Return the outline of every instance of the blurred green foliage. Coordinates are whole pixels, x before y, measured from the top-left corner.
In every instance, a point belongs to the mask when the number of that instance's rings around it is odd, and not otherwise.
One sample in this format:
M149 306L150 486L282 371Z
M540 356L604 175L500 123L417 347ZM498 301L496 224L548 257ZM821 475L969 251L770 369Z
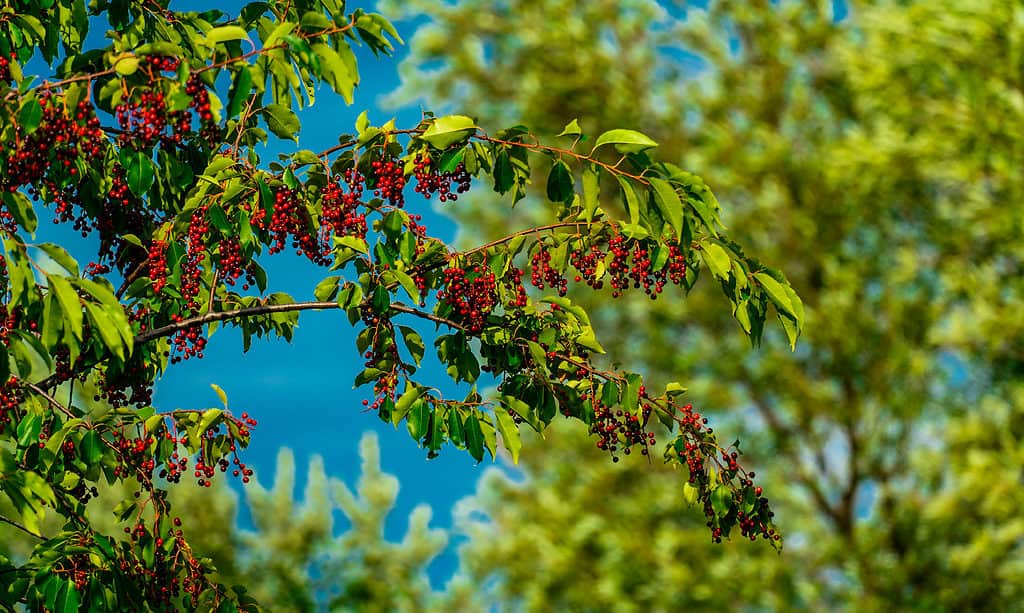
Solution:
M685 2L463 1L442 5L420 1L382 3L385 10L435 16L413 36L396 102L455 100L454 110L473 107L482 126L515 117L552 135L575 116L589 135L614 126L636 127L662 143L659 153L701 173L731 211L725 220L733 236L785 270L807 306L807 325L795 354L773 338L751 356L735 323L710 307L711 293L699 287L686 301L662 300L631 309L600 309L604 296L575 297L596 310L611 354L643 363L652 375L680 374L725 428L744 430L743 442L774 500L788 543L781 557L754 549L710 546L671 501L672 480L640 462L612 467L568 434L564 445L536 445L525 459L526 484L489 477L474 504L487 519L463 525L472 537L461 553L467 571L479 585L496 585L503 601L532 610L668 610L680 604L748 609L958 610L1019 608L1024 599L1024 472L1024 205L1024 79L1024 5L996 0L847 2L848 14L838 20L830 2L711 1L705 9ZM472 196L449 208L472 240L521 222ZM527 221L542 221L548 212L540 204L515 209Z

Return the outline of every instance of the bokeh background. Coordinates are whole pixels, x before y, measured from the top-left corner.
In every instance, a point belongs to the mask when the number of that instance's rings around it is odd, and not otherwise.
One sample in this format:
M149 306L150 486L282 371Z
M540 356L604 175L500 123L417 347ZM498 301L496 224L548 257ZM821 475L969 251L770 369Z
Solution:
M489 130L522 122L547 139L576 117L591 136L616 126L642 130L660 143L658 154L704 177L722 203L730 233L765 261L784 270L808 307L804 336L793 353L776 329L754 350L707 285L653 302L582 294L573 298L590 307L608 353L662 381L679 378L719 432L736 433L774 504L787 541L781 556L762 543L711 543L698 510L685 506L677 473L636 457L614 465L577 429L556 427L545 441L527 441L520 465L477 466L454 450L428 462L407 435L360 411L363 394L350 388L358 363L350 327L331 313L304 315L294 343L266 342L243 356L237 334L219 330L204 359L173 367L156 388L158 406L216 405L210 382L227 390L233 410L246 410L261 420L247 457L260 481L240 494L222 486L212 493L181 485L173 493L196 536L227 580L249 585L270 611L514 610L545 611L793 610L908 611L1024 610L1024 96L1024 3L1002 0L657 2L653 0L390 0L375 7L395 22L406 42L392 59L359 54L362 81L352 108L323 91L303 118L302 147L316 150L334 144L367 106L373 121L415 125L423 110L472 114ZM432 234L468 245L546 219L541 196L514 209L483 188L440 210L418 201ZM310 296L319 272L284 256L265 265L293 296ZM27 545L1 531L0 545L15 552ZM210 2L180 1L176 8L209 9Z

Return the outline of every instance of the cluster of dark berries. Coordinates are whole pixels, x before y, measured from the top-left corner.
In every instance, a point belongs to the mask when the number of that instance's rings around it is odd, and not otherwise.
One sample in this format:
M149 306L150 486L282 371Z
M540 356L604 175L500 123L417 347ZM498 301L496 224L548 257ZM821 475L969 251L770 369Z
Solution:
M457 266L450 266L444 270L442 288L437 295L438 299L452 308L452 319L463 325L469 334L476 334L482 331L487 317L498 303L495 274L478 264L468 269Z
M428 155L421 155L416 158L414 166L414 173L417 183L415 190L428 200L434 194L438 194L438 199L442 202L457 200L457 195L468 191L471 183L471 177L462 163L458 164L454 170L449 172L439 172L432 167L433 161ZM453 183L457 184L454 194L452 190Z
M579 248L571 250L569 254L569 262L576 269L578 273L574 278L575 282L585 281L587 285L595 289L599 290L603 288L603 281L601 278L603 274L599 275L599 265L605 260L605 254L597 244L591 244L589 249Z
M549 287L557 292L559 296L565 296L567 292L568 282L566 278L556 269L550 265L551 259L551 255L550 251L546 245L541 245L537 252L531 257L531 284L541 290Z
M641 455L648 455L648 448L656 444L655 432L644 432L644 426L652 410L650 405L642 404L639 414L628 413L621 409L617 410L604 406L600 399L593 394L590 399L594 409L594 418L589 431L598 437L596 444L597 448L609 452L614 462L618 461L617 451L621 448L623 454L630 455L632 447L641 444ZM642 399L645 395L644 388L641 386L639 394Z
M318 235L312 233L312 221L297 191L281 185L275 190L273 209L269 219L258 214L254 224L270 233L272 241L268 251L272 254L281 252L290 245L297 255L303 255L315 263L322 265L329 263Z

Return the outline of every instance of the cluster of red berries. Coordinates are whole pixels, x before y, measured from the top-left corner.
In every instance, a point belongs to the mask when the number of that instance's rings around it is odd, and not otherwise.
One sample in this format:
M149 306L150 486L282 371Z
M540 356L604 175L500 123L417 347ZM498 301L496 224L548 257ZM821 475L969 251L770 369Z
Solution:
M575 282L585 281L587 285L596 290L603 289L603 281L598 275L599 264L605 260L605 254L597 244L591 244L589 249L577 248L570 251L569 256L569 263L579 272L574 278Z
M476 334L482 331L487 317L498 303L495 275L489 270L479 265L475 265L468 270L458 266L451 266L445 269L443 275L443 286L437 295L438 299L451 307L453 320L463 325L469 334Z
M661 293L668 280L680 285L685 279L686 265L685 255L677 245L668 243L669 253L666 265L658 270L653 270L652 254L646 243L637 240L631 247L624 237L616 236L609 240L609 252L613 255L608 265L608 270L611 277L612 297L618 297L631 286L635 289L643 288L646 294L654 299Z
M376 160L371 163L374 179L374 195L388 201L394 206L402 208L404 204L404 197L403 193L406 183L402 164L396 159Z
M321 243L324 255L330 252L330 235L341 236L353 236L364 239L368 230L365 214L358 211L363 191L363 176L353 168L349 168L343 174L347 190L343 189L340 182L336 180L323 189L321 200L322 211L320 221Z
M268 250L270 254L282 252L290 243L298 255L304 255L314 262L320 264L329 263L319 242L310 232L313 223L301 202L297 191L281 185L275 190L273 210L269 220L262 216L257 216L256 225L270 233L272 242Z
M590 432L598 437L596 444L597 448L609 452L614 463L619 459L615 454L621 446L623 454L630 455L632 447L642 444L641 455L648 455L648 448L656 444L655 432L644 432L644 426L652 410L650 405L642 404L640 414L628 413L621 409L617 410L604 405L600 397L591 394L589 400L592 404L594 412L594 419L590 427ZM638 401L646 396L645 388L640 386Z
M511 309L518 308L520 309L526 306L528 302L528 296L522 282L523 271L513 266L508 268L504 276L503 281L504 286L510 289L513 295L505 304L506 307Z
M234 286L237 280L247 273L241 251L241 244L239 239L234 236L224 237L219 243L218 248L218 273L227 285ZM249 277L253 277L250 272ZM250 284L246 282L246 287Z
M167 278L169 269L166 257L168 245L166 241L156 240L149 246L147 262L148 270L148 275L151 281L154 294L160 294L162 290L167 284Z
M0 385L0 432L4 431L8 425L12 424L16 417L16 411L20 404L22 399L22 392L17 377L11 376L8 380Z
M65 195L64 186L76 184L80 180L78 162L82 160L100 159L106 146L105 137L92 107L84 99L73 109L66 108L65 97L45 91L38 99L43 112L36 130L31 134L25 134L22 127L16 126L14 137L0 144L0 155L4 156L6 164L5 173L0 178L0 189L12 192L28 185L31 196L38 198L44 193L60 196Z
M121 133L118 138L118 145L125 147L130 147L136 150L145 150L160 142L165 145L180 144L191 130L191 118L187 111L168 112L165 94L157 90L143 91L134 100L115 106L115 113ZM167 133L168 126L172 130Z
M169 529L162 537L155 528L151 530L140 520L132 526L126 526L123 530L133 543L142 544L152 542L153 561L149 563L134 557L129 549L120 550L126 557L119 560L117 567L143 596L148 605L155 610L169 613L179 610L175 602L182 592L189 595L193 607L198 605L200 594L209 587L210 583L206 575L209 571L193 555L180 528L181 524L180 518L173 518L175 529Z
M457 195L467 192L470 188L471 176L466 170L463 163L458 164L454 170L449 172L440 172L432 168L433 161L429 155L421 155L416 158L414 165L414 173L417 183L415 191L429 200L434 193L438 194L438 199L442 202L457 200ZM452 190L453 182L457 184L454 194Z
M567 292L568 282L566 278L556 269L550 265L551 259L551 254L549 248L545 245L541 245L537 252L531 257L531 284L542 291L546 287L556 290L559 296L565 296Z
M208 218L208 207L204 205L196 209L190 220L186 238L186 252L181 261L181 280L180 293L190 311L194 313L200 308L199 296L201 289L201 264L206 251L206 244L210 229Z
M0 82L8 84L12 81L12 75L10 67L10 60L8 58L0 56Z
M200 120L199 138L212 145L220 139L220 132L212 113L208 90L197 74L192 74L187 81L185 91L192 99L189 106L198 116Z
M180 59L170 56L149 55L143 58L141 63L146 66L150 67L151 70L158 72L177 72L180 66Z

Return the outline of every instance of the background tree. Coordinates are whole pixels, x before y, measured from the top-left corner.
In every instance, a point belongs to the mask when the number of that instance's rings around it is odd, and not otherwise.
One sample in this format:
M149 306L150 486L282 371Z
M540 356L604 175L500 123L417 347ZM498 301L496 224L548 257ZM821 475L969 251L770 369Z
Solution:
M201 359L214 328L239 328L244 347L269 334L290 341L302 311L341 310L358 330L356 346L364 367L354 380L373 389L364 405L387 423L402 424L430 458L451 445L479 461L503 448L517 462L522 448L520 427L542 432L559 414L582 424L611 457L657 453L681 469L682 494L698 501L714 541L736 534L782 546L767 499L741 460L738 443L720 444L706 417L681 400L679 382L649 387L640 374L598 359L604 352L586 311L565 296L570 279L613 298L639 292L654 300L671 286L693 287L703 270L720 284L729 310L756 344L770 315L777 316L789 346L794 346L803 322L803 304L782 273L749 256L724 233L719 203L702 179L673 164L655 160L656 141L635 129L608 129L589 141L575 120L565 126L556 145L518 126L488 134L469 115L424 116L416 126L372 125L365 111L338 144L319 152L302 148L262 161L271 135L299 144L297 108L313 104L321 83L350 103L359 78L353 44L387 56L399 37L385 17L330 0L250 2L237 14L175 11L166 1L31 0L0 19L0 227L5 251L0 279L0 489L14 511L0 521L40 540L26 561L0 560L0 604L42 610L255 610L258 606L244 586L223 585L192 545L166 491L184 477L208 488L219 471L249 483L254 474L241 455L258 421L246 412L231 412L225 392L214 385L220 407L161 411L152 405L152 385L182 360ZM429 234L405 189L448 202L485 179L497 194L520 201L541 167L552 221L542 226L514 226L505 237L460 252ZM261 262L287 249L328 271L306 302L276 290ZM314 545L302 543L284 568L277 557L235 561L270 568L279 591L301 608L314 605L301 564ZM113 532L91 521L100 482L122 485ZM82 235L82 244L43 242L35 236L43 210ZM290 480L282 476L281 491L252 499L260 513L282 513ZM331 524L315 514L300 516L302 535L325 539ZM351 592L381 593L376 577L353 575L338 604ZM412 581L394 606L412 608L425 587ZM49 508L66 520L55 535L41 531ZM661 421L672 432L660 449L649 424ZM41 80L23 71L32 61L54 74ZM359 501L342 491L340 503L360 518ZM109 28L95 47L89 29ZM95 390L93 406L82 402L82 389ZM429 537L416 555L430 557ZM429 341L437 355L423 363ZM263 526L271 542L284 537Z
M689 546L686 563L652 548L625 562L605 542L625 543L634 525L664 525L667 514L654 485L629 508L618 508L574 481L636 483L619 468L596 465L592 455L552 448L525 460L526 486L492 479L474 504L491 516L484 529L469 523L470 535L489 530L508 538L500 557L471 539L463 556L476 581L497 580L505 595L536 611L542 599L560 599L569 608L599 607L602 592L566 588L615 568L645 568L636 582L609 586L609 600L647 602L656 578L685 568L695 599L724 575L742 577L744 602L770 607L819 610L854 603L861 609L1013 608L1020 598L1021 563L1018 480L1021 434L1021 228L1020 121L1020 8L999 2L847 2L842 16L820 2L600 3L561 2L493 3L464 0L436 9L424 2L384 3L385 9L428 17L410 43L412 53L401 69L407 81L392 100L464 108L483 98L481 121L517 116L554 130L576 115L593 132L618 124L643 126L679 162L703 169L729 211L728 227L772 261L782 262L807 305L808 332L795 354L769 342L753 355L733 333L735 322L711 307L705 290L695 290L687 300L605 311L580 294L616 354L642 361L651 373L688 372L691 391L752 442L778 501L780 515L801 534L782 556L733 556L724 550ZM457 213L466 243L490 236L503 213L472 197L459 201ZM511 551L537 552L570 526L604 524L606 529L525 563ZM556 492L575 515L522 534L523 522L554 516L549 499ZM522 589L521 576L538 570L553 580ZM520 214L543 224L543 208L519 207ZM460 41L456 53L443 53L445 39ZM509 71L506 80L485 78L494 70ZM566 475L552 467L587 465ZM686 75L686 87L664 75ZM682 113L687 122L665 121Z

